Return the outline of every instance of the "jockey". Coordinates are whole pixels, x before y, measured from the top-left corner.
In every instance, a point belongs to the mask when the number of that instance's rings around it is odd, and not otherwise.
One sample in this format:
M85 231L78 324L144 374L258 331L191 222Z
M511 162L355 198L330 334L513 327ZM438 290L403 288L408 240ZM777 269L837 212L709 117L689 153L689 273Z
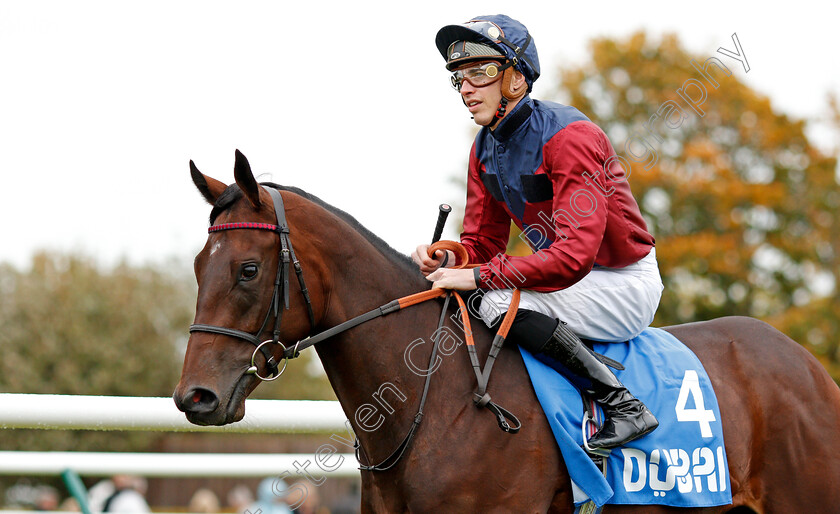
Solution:
M513 287L521 289L520 308L507 338L542 357L602 406L607 421L587 443L594 449L614 448L650 432L659 425L655 417L578 338L620 343L636 336L652 322L663 288L655 255L654 242L626 180L630 170L628 161L617 156L604 132L575 108L530 98L529 94L540 71L536 45L524 25L504 15L481 16L464 24L444 26L437 34L436 45L452 74L451 81L480 130L470 151L465 214L461 239L471 262L485 263L475 269L450 269L457 262L454 252L438 250L433 259L427 256L428 245L419 245L411 257L436 288L485 291L478 314L490 328L497 326L511 301ZM522 238L534 252L526 257L505 255L512 220L522 231Z

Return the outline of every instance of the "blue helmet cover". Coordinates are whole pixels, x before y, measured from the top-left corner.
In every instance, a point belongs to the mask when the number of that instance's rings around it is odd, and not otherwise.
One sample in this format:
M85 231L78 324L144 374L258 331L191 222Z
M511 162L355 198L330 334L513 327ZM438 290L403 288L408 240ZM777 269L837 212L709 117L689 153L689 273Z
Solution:
M513 60L516 55L515 49L504 43L502 38L517 47L525 48L524 52L514 67L523 74L530 89L541 73L537 51L533 38L528 43L527 47L524 47L529 36L527 28L521 23L505 15L491 15L489 16L478 16L463 24L445 26L438 31L435 40L436 45L443 58L448 61L450 56L446 54L451 44L457 41L469 41L488 45L502 52L508 60Z

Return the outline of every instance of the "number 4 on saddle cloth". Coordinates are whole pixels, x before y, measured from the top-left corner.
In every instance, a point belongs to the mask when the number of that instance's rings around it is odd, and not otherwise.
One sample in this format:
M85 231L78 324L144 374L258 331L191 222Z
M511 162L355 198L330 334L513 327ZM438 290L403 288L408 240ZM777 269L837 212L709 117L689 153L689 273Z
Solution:
M649 328L631 341L623 343L594 343L595 351L624 365L625 371L615 371L619 380L654 413L660 424L657 430L612 451L606 462L606 472L598 469L583 448L582 420L585 412L578 390L555 370L520 347L531 381L551 427L572 479L576 506L591 502L600 507L606 504L655 504L679 507L696 507L726 505L732 501L719 407L711 382L698 358L681 342L663 329ZM543 361L551 359L541 355Z

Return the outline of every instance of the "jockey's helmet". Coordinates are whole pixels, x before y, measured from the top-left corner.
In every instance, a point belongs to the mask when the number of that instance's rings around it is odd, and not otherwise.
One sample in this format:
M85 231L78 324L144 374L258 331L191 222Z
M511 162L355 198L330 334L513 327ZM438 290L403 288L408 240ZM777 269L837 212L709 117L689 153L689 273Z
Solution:
M478 16L463 24L445 26L438 31L435 41L437 48L446 61L446 68L451 71L473 62L495 60L503 63L498 71L504 71L507 81L512 74L511 68L520 71L525 79L530 93L534 81L540 76L539 60L536 47L526 27L519 22L505 15Z

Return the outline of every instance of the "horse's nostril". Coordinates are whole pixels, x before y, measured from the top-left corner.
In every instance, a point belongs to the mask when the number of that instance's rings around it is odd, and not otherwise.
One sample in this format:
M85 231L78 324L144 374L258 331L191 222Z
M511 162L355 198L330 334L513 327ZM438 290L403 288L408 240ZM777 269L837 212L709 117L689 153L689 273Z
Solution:
M219 402L218 397L213 391L202 388L194 388L183 397L179 403L181 410L185 412L200 413L213 412L218 406Z

